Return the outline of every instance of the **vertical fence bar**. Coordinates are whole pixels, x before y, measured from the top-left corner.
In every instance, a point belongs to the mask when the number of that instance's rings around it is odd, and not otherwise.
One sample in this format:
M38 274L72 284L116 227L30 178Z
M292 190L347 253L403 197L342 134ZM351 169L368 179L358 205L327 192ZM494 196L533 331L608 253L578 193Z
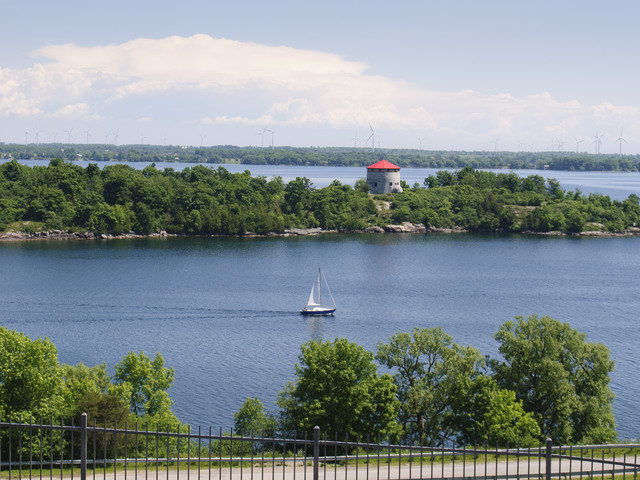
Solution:
M181 457L180 452L180 443L181 425L179 424L177 425L176 444L176 478L180 478L180 461Z
M103 480L106 480L107 460L107 445L108 441L107 430L107 422L105 417L103 428Z
M187 479L190 480L191 452L192 434L191 429L191 425L188 425L187 428Z
M368 480L369 478L369 474L370 454L370 437L368 434L367 436L366 445L367 443L366 452L366 479Z
M10 425L8 428L8 476L9 480L11 480L12 460L12 452L13 448L12 439L12 429ZM8 419L9 423L11 423L11 414Z
M552 455L552 440L548 437L546 441L545 464L545 480L551 480Z
M220 427L219 430L219 441L218 439L219 447L219 467L218 471L219 475L219 480L223 479L222 478L222 452L223 448L222 441L222 427Z
M19 462L18 469L19 479L23 478L22 477L22 442L23 431L21 427L22 427L22 416L19 416L18 422L20 426L18 428L18 464Z
M569 449L569 458L570 456L569 463L569 475L570 477L573 472L573 446L570 446Z
M261 478L264 479L265 456L265 447L266 449L265 440L265 431L263 427L261 434L261 445L260 449L261 467Z
M95 480L96 476L97 449L97 422L95 418L94 419L92 431L92 438L93 442L92 455L93 460L92 463L92 478Z
M319 446L320 430L319 426L314 426L313 449L313 480L319 480L319 456L320 450Z
M82 412L80 426L81 430L80 435L80 443L81 441L80 449L81 465L80 467L81 471L80 472L81 480L86 480L87 478L87 419L87 414Z
M349 441L349 440L348 432L345 436L344 458L345 463L344 476L345 480L348 480L348 447L347 445Z
M355 464L356 465L355 472L355 479L358 480L359 462L359 457L360 439L359 435L356 435L356 439Z
M198 450L197 448L198 456L198 463L197 467L198 477L196 478L200 479L201 465L201 461L200 463L201 458L202 444L202 438L201 427L199 424L198 429Z
M139 436L138 438L139 432L138 434L139 429L138 420L136 420L135 425L134 440L133 438L135 451L134 456L135 454L134 461L134 478L137 480L138 476L138 460L139 452L138 450L139 446L138 442Z
M212 436L212 428L213 427L209 426L208 451L208 480L211 480L212 460L212 446L213 441Z
M507 443L506 450L505 474L506 478L509 478L509 443ZM496 447L497 449L497 444Z
M33 433L33 418L30 414L29 421L29 478L32 478L33 470L32 466L33 462L33 451L32 447L33 443L32 439Z

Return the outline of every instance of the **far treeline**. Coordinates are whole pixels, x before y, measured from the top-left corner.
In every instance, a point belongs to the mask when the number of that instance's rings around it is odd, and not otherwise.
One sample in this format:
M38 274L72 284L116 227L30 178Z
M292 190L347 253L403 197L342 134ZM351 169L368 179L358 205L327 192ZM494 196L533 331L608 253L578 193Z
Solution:
M0 232L8 230L30 233L49 230L119 234L132 232L143 235L163 231L172 234L199 235L232 235L280 233L292 228L318 228L350 232L406 222L437 228L458 228L475 232L562 232L577 233L587 231L623 232L640 224L640 198L633 194L623 201L611 200L608 196L564 190L556 180L534 175L521 177L514 173L498 173L466 167L453 172L443 170L427 177L422 185L404 185L404 193L370 196L365 179L359 179L354 188L336 180L327 187L314 188L309 179L299 177L286 184L279 178L252 177L251 172L231 173L221 166L215 169L200 165L177 171L171 168L160 170L153 164L140 170L126 164L107 164L100 168L95 162L83 167L75 163L53 158L47 166L26 166L14 160L0 164Z
M234 434L294 437L311 436L316 425L330 438L401 442L414 445L442 446L454 441L459 445L534 446L548 438L559 444L601 444L617 439L612 407L613 395L609 385L614 364L604 344L587 342L585 335L552 318L534 315L505 322L494 336L499 345L500 359L490 359L474 347L457 345L441 328L416 328L410 332L398 332L386 342L379 342L375 353L341 337L333 341L313 340L302 345L294 378L278 394L279 413L266 412L258 397L248 398L234 415ZM168 391L174 381L174 369L166 367L159 352L153 360L143 353L130 352L116 365L113 377L108 376L106 363L93 367L58 364L56 347L47 339L32 340L21 333L0 327L0 415L4 418L57 418L73 416L77 422L84 411L90 424L99 426L132 425L166 432L183 426L172 412ZM106 437L112 448L117 448L116 439ZM164 441L154 447L165 449ZM165 450L157 455L168 456Z
M291 147L264 148L260 147L214 146L203 147L183 146L80 144L31 144L25 145L0 143L0 158L15 159L50 160L58 157L70 161L82 160L92 162L169 162L264 165L325 166L354 166L365 167L384 158L401 167L457 169L467 167L479 169L540 169L578 171L640 171L640 155L578 153L566 151L529 152L487 151L444 151L409 149L380 149L336 147L299 148Z

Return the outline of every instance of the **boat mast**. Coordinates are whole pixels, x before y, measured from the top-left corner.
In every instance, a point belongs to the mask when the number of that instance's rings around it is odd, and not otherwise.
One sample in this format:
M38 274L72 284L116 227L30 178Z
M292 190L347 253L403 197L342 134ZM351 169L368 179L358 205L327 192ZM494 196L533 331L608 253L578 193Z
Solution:
M322 277L324 281L326 287L332 301L333 306L336 307L335 301L332 295L330 288L326 279L326 278L322 272Z

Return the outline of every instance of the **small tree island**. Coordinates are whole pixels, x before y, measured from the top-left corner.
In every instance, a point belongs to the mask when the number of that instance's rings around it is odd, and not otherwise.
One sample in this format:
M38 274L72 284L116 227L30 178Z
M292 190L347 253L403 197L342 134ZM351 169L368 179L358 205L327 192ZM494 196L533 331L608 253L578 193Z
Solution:
M402 182L402 192L371 195L365 179L357 181L355 187L335 181L325 188L314 188L309 178L299 177L285 184L280 176L269 180L261 176L253 177L249 171L234 174L221 167L214 169L203 166L188 167L179 172L169 167L159 171L154 163L140 170L125 164L110 164L101 169L91 162L85 167L56 158L46 166L29 167L14 160L0 164L0 238L8 238L7 232L22 232L20 238L33 237L36 232L64 231L88 238L110 235L163 233L186 235L254 235L283 234L293 229L315 229L346 232L379 231L392 225L408 223L422 227L420 231L450 229L474 232L498 232L619 234L640 232L640 198L633 194L623 201L612 200L607 196L596 194L585 195L579 191L565 191L556 180L534 175L523 178L514 173L497 173L465 167L454 172L441 171L426 178L423 185L409 186Z

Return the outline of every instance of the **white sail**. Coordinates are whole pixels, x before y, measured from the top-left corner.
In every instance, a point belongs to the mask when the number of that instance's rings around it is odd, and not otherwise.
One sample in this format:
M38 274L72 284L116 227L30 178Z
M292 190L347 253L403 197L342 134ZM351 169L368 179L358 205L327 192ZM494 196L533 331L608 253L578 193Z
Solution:
M307 304L308 307L317 306L321 305L321 291L320 274L319 272L317 280L313 283L310 294Z
M315 315L332 315L336 308L335 302L332 295L325 277L320 269L318 269L317 277L312 286L308 301L306 307L301 310L301 313ZM328 292L332 302L332 306L330 307L322 305L322 294L323 282Z

